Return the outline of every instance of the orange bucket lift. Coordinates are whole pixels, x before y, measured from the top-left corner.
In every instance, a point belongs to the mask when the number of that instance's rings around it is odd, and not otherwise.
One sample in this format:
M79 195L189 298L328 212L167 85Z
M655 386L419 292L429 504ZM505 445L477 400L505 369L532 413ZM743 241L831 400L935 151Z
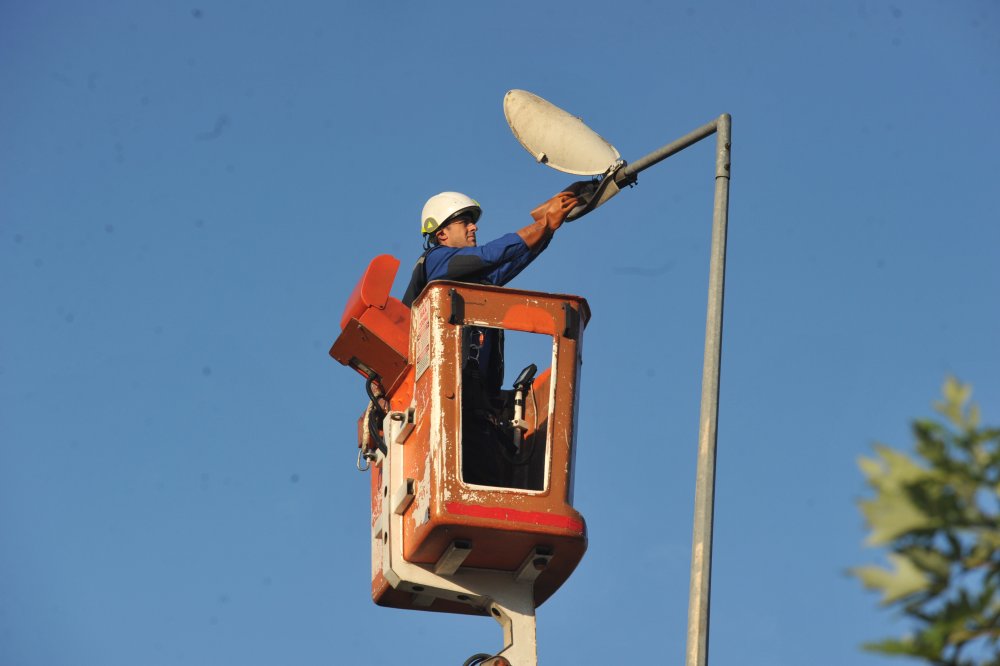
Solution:
M389 294L400 262L389 254L375 257L350 297L341 320L341 332L329 354L365 377L371 402L358 423L359 469L371 471L372 598L379 605L408 609L493 616L504 628L505 647L491 664L536 665L535 610L567 580L583 556L587 543L585 519L572 507L576 420L583 331L591 315L584 298L446 281L431 282L409 309ZM477 429L470 427L478 417L463 392L463 343L466 327L536 333L552 337L550 365L533 377L533 366L524 371L512 390L502 391L493 418ZM477 454L485 431L502 443L505 458L494 478L467 481L469 460Z

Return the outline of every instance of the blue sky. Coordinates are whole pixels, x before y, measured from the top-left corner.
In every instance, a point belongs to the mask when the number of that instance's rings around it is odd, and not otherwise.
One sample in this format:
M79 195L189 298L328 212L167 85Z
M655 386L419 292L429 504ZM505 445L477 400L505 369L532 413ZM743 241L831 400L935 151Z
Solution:
M877 441L908 447L908 420L928 413L946 375L972 383L987 422L1000 423L1000 235L994 194L1000 171L1000 6L996 2L526 3L9 2L0 6L0 489L0 663L20 666L206 664L459 664L472 653L499 649L501 632L491 620L380 609L369 601L368 479L354 469L356 418L366 403L360 380L327 357L347 295L373 255L391 252L408 268L419 252L419 210L428 196L443 190L465 191L483 203L481 239L513 230L572 178L536 164L511 136L500 107L507 89L526 88L580 116L631 161L727 111L733 118L733 168L720 419L711 663L827 666L888 663L858 650L859 643L905 629L844 571L872 560L855 502L865 491L855 461ZM704 142L643 173L637 187L559 232L548 251L511 286L584 295L594 310L586 341L575 504L588 520L591 547L573 578L539 610L539 656L545 664L679 663L683 660L712 193L713 141Z

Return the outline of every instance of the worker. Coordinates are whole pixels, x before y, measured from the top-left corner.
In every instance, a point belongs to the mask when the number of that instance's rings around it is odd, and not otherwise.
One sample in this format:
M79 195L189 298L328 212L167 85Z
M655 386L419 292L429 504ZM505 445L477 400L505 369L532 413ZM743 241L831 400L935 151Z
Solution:
M481 246L477 242L478 223L482 212L479 203L466 195L456 192L443 192L430 198L424 206L421 217L421 230L424 237L425 251L416 263L402 302L409 307L428 283L434 280L446 280L502 286L514 278L547 247L552 237L579 202L576 194L583 183L571 186L531 211L533 222L514 233L508 233ZM463 447L463 477L466 482L490 485L509 485L509 463L497 448L498 414L502 411L501 388L503 380L503 346L502 329L467 326L464 330L463 360L463 441L477 440L476 447Z

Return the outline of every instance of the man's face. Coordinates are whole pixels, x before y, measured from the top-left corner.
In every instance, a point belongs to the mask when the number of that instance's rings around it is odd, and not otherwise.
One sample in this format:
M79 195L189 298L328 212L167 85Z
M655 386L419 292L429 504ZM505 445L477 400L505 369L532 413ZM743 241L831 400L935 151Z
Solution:
M476 235L477 227L473 220L471 214L464 214L455 218L444 227L437 232L438 243L443 246L455 248L474 247L477 245Z

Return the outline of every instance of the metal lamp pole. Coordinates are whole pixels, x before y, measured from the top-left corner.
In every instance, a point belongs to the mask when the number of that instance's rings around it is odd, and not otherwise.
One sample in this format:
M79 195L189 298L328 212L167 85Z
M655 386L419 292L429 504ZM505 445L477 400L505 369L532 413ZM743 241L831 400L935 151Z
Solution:
M707 666L711 562L723 313L724 282L730 173L731 117L725 114L630 164L623 163L614 148L584 125L581 119L524 90L512 90L504 97L504 111L515 137L537 160L561 171L577 174L597 174L594 165L612 164L585 201L571 212L566 221L582 217L605 202L626 186L636 182L638 173L713 134L717 134L714 205L698 450L686 656L686 666Z
M731 115L723 114L713 121L625 167L615 178L615 183L623 186L634 181L639 172L712 134L717 134L716 168L709 284L701 401L698 456L696 481L686 656L686 666L707 666L710 610L710 589L718 413L720 378L726 244L730 173Z

